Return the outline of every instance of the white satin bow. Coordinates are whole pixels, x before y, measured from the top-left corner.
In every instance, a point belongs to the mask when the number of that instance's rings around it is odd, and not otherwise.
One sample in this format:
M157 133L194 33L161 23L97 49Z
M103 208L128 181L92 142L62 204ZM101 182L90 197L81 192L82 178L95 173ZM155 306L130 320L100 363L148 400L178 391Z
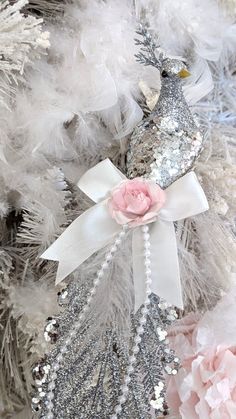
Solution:
M108 193L122 181L127 178L107 158L85 173L78 182L78 187L97 204L80 215L43 254L42 258L59 262L56 280L56 284L60 283L65 277L71 273L81 264L94 253L107 245L122 228L111 216L108 211L107 202ZM189 172L166 189L166 202L158 214L157 220L149 225L151 249L152 291L170 303L181 308L183 307L178 258L178 252L175 231L173 222L201 213L208 209L208 202L194 172ZM133 271L135 298L135 310L144 302L145 292L142 234L140 226L133 229L132 244Z

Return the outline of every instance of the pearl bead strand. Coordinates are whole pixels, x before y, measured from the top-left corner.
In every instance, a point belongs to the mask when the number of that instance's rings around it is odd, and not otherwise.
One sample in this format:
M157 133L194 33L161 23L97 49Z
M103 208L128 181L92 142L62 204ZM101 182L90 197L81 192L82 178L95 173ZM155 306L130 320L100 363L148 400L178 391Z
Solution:
M92 302L95 295L98 287L108 268L124 238L128 229L128 225L124 225L121 231L107 253L105 259L100 268L97 272L96 276L93 282L93 286L90 291L85 304L78 318L78 320L73 326L73 327L60 350L56 358L56 362L52 366L52 372L50 376L50 381L48 384L48 392L46 397L47 401L46 407L47 413L45 419L54 419L53 411L54 405L53 401L54 397L55 382L57 378L57 372L60 368L60 365L63 359L64 354L67 352L67 348L75 337L84 320Z
M118 403L114 409L114 413L111 417L111 419L117 419L119 414L122 412L122 405L126 402L128 394L129 388L129 384L131 381L131 376L134 370L134 365L136 362L136 356L139 351L139 346L141 342L141 337L144 331L144 326L147 320L147 316L149 311L151 288L152 279L151 278L151 262L150 255L151 257L150 245L150 241L149 226L145 224L142 228L143 237L144 245L144 253L145 275L146 295L144 305L141 312L142 314L136 331L136 335L134 339L134 344L132 348L130 357L129 358L129 362L123 384L121 388L121 394L119 398Z

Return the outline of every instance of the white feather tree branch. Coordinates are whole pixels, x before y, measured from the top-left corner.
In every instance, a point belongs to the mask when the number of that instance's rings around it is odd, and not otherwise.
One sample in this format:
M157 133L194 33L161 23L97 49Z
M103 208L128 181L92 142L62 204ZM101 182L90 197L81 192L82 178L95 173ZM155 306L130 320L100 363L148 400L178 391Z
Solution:
M37 19L31 16L26 16L22 13L20 13L21 9L29 2L26 0L18 0L13 4L9 4L9 0L3 0L0 5L0 73L1 77L0 82L0 92L7 94L6 81L10 83L14 82L16 84L18 79L23 73L25 65L31 63L33 58L39 56L39 52L49 47L49 32L42 32L42 19Z
M183 4L183 0L137 0L133 2L126 0L76 0L63 3L63 13L49 21L62 2L55 0L20 0L9 3L5 0L0 2L0 106L0 134L0 291L3 296L0 307L1 366L0 381L0 416L19 411L26 404L30 387L30 366L43 346L41 340L43 318L55 311L55 264L39 264L38 255L88 204L76 191L76 182L83 171L100 159L112 156L119 164L124 157L127 138L142 117L142 94L139 85L142 80L150 91L157 97L160 84L157 70L141 66L135 62L134 55L137 51L134 42L137 21L145 15L152 29L158 33L162 48L174 55L186 56L188 49L193 53L192 79L186 89L186 96L192 104L198 103L194 108L207 132L207 147L196 168L208 197L213 215L190 221L181 232L188 241L194 229L199 232L196 244L203 250L195 255L180 247L183 278L186 300L197 308L200 299L204 300L202 306L212 306L222 289L228 286L235 252L227 228L233 230L236 205L235 140L235 100L236 96L235 59L236 32L232 17L226 17L215 0L191 0ZM101 302L100 320L113 319L122 298L129 299L129 292L124 297L124 289L129 283L129 268L119 259L120 272L115 272L115 278L122 272L122 280L107 287L99 297ZM49 44L47 32L43 32L42 20L30 15L31 10L46 18L52 46L46 56L45 51ZM93 277L97 267L95 262L84 266L82 274L84 281ZM233 16L233 0L222 0L225 6L230 3L230 16ZM119 319L125 328L125 319L122 312ZM104 300L112 302L106 312ZM23 410L21 418L27 419L28 411ZM214 89L206 99L202 99L212 88L214 82ZM9 100L14 90L14 101ZM214 234L217 238L213 247Z

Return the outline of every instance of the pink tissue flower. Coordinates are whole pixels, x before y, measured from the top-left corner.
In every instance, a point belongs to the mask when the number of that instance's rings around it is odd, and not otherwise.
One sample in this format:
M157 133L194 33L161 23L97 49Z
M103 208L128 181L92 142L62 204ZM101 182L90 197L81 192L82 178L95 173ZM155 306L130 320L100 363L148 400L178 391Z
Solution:
M198 323L198 315L190 314L181 320L171 329L169 337L173 348L181 359L182 367L178 374L170 379L167 390L168 403L173 414L178 415L183 419L231 419L236 418L236 330L235 297L231 295L223 298L213 311L206 313Z
M110 199L108 201L108 206L111 216L115 219L118 224L127 224L133 227L146 224L155 221L158 213L165 203L165 192L156 184L152 181L150 181L140 178L133 179L124 181L112 190Z

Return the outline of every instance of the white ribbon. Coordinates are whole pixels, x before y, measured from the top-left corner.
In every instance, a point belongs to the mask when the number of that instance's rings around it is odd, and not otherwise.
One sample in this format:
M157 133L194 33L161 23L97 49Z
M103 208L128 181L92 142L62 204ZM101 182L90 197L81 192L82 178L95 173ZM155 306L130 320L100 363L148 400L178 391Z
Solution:
M104 247L119 233L122 227L111 216L108 211L107 201L109 192L126 178L107 158L85 173L78 182L78 187L97 204L86 211L73 222L51 246L43 253L42 258L59 262L56 280L56 284L60 283L64 278L72 272L95 252ZM183 305L175 230L173 222L204 212L208 209L208 202L194 172L189 172L166 189L166 202L160 211L156 220L149 225L151 249L152 292L174 305L183 309ZM133 271L135 298L135 310L144 302L145 292L142 233L139 226L133 229L132 245Z

